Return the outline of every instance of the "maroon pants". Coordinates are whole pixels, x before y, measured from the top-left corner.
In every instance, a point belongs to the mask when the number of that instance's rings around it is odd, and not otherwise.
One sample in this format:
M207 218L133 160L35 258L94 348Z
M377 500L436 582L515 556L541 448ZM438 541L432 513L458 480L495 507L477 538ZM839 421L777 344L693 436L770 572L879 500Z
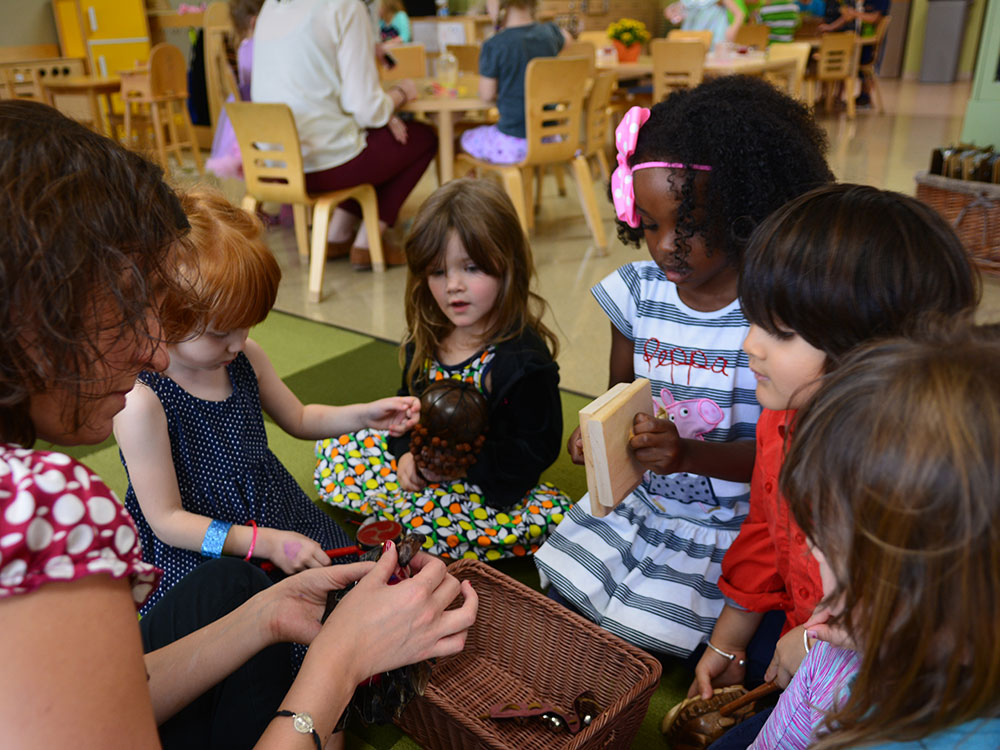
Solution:
M372 184L376 192L380 220L391 226L395 224L401 206L437 152L437 137L432 128L424 123L410 121L406 123L408 135L406 144L398 143L387 127L367 130L367 146L360 154L345 164L321 171L306 174L306 189L311 192L338 190L364 183ZM360 205L352 199L339 206L357 216L361 216Z

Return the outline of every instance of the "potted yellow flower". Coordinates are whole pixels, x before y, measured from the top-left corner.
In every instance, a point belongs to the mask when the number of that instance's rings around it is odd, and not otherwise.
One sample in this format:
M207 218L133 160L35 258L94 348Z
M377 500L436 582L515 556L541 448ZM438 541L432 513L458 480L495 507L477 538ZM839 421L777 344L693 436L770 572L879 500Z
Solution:
M630 18L621 18L616 22L609 25L607 29L607 35L612 41L617 51L619 62L634 62L638 59L641 49L641 45L649 40L650 35L643 22Z

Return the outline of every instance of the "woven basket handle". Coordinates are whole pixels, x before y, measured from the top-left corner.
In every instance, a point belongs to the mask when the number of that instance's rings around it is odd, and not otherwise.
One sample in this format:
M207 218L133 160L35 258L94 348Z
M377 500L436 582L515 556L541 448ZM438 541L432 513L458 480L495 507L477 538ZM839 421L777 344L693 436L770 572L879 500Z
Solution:
M982 242L985 248L988 242L988 228L990 212L996 205L996 202L990 198L984 191L976 194L975 199L963 207L953 222L953 227L957 230L970 209L980 208L984 209Z

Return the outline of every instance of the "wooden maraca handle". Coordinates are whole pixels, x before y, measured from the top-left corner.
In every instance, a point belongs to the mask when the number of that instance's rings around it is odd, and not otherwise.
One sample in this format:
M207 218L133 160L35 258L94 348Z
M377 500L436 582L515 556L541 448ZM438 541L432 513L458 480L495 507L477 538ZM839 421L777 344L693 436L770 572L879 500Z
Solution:
M770 681L759 686L719 708L719 715L726 716L745 705L761 698L781 688L775 681Z

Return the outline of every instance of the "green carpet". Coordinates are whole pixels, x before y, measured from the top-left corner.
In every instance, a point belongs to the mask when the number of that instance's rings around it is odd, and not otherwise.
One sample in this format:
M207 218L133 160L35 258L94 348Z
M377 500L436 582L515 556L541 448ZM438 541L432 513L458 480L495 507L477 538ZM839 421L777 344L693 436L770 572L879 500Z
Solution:
M265 322L253 329L251 333L269 355L278 373L304 403L347 403L367 401L394 394L400 383L398 345L331 326L273 311ZM666 662L661 683L653 697L645 720L633 745L636 749L667 747L658 729L660 721L669 708L684 696L693 674L679 663ZM316 497L311 474L315 463L311 442L292 438L267 419L266 425L270 446L310 497ZM124 497L127 482L113 438L100 445L60 449L85 461L120 497ZM348 738L347 748L386 750L417 750L419 746L394 727L373 727ZM572 497L578 498L586 492L586 482L583 468L572 464L565 452L542 476L543 480L552 482ZM531 560L516 559L497 563L497 568L535 589L540 589L537 573ZM590 399L563 391L564 440L577 424L577 411ZM343 524L346 516L321 505Z

